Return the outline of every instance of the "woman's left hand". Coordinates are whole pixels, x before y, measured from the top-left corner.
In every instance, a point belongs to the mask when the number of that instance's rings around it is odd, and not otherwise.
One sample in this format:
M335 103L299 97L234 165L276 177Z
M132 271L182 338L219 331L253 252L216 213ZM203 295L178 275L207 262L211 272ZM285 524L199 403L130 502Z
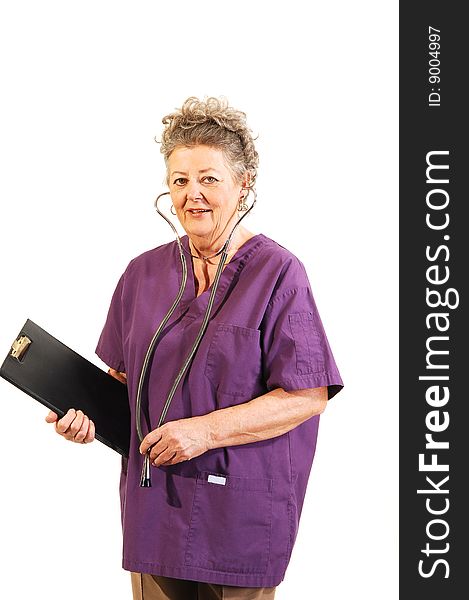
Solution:
M151 446L150 459L154 466L163 466L176 464L180 462L194 458L202 454L208 450L210 446L210 433L207 421L201 416L167 422L160 427L150 432L143 440L140 446L140 453L145 454Z

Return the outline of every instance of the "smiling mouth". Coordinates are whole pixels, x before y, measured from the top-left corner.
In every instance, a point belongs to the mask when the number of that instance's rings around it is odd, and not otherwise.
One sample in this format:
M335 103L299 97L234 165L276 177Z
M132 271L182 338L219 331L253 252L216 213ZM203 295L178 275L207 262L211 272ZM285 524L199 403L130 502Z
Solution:
M192 214L200 214L208 212L211 212L210 209L189 209L186 211Z

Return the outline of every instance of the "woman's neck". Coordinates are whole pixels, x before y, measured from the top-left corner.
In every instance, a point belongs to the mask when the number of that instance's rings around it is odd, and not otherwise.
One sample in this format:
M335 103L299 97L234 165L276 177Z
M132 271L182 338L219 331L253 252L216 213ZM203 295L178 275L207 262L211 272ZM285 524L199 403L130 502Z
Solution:
M221 255L208 260L199 260L192 258L195 293L198 297L211 286L215 277ZM241 231L235 233L239 233L239 237L233 236L231 245L225 265L225 267L243 244L248 240L255 235L243 227ZM196 256L191 238L189 238L191 253Z
M196 236L189 236L189 243L191 251L194 257L200 258L202 262L207 262L210 264L218 264L220 258L220 254L212 259L204 260L220 251L227 239L227 237L223 239L219 239L214 242L210 242L203 238L199 238ZM254 235L242 226L241 226L234 232L228 251L228 257L227 262L245 242Z

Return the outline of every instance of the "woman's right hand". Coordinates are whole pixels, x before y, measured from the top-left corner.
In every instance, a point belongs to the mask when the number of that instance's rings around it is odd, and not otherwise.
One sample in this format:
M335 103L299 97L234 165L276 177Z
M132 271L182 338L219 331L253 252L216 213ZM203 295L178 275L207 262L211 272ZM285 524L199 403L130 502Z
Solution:
M55 423L55 429L58 434L62 435L65 439L78 443L89 443L93 441L95 437L95 427L93 422L80 410L75 411L72 407L60 420L57 414L51 410L44 420L49 423Z

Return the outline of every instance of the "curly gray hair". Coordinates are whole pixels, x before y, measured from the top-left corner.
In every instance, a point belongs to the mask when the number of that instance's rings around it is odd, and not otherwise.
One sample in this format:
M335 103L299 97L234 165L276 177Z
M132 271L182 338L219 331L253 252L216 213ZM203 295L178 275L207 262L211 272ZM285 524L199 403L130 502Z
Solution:
M202 101L195 97L189 97L177 111L165 116L162 120L164 127L160 148L167 166L168 158L177 146L189 147L204 145L220 149L224 154L235 181L241 182L248 173L248 185L252 186L256 179L258 163L258 155L251 132L246 123L246 116L243 112L236 110L228 105L228 101L224 98L209 97Z

